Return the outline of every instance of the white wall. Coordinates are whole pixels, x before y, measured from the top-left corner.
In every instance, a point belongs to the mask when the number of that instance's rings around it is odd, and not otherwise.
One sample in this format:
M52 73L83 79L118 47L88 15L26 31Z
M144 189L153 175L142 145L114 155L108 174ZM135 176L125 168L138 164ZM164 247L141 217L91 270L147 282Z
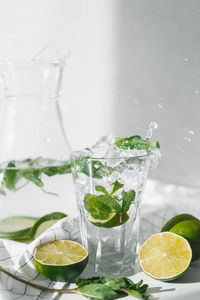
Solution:
M199 77L200 62L199 58L200 4L198 0L92 0L0 0L0 36L1 40L0 53L1 58L33 57L42 47L52 42L62 42L69 45L72 54L67 64L63 87L63 94L61 103L67 134L73 148L79 148L92 143L101 135L113 132L117 135L131 135L137 133L145 135L150 121L157 121L159 126L154 136L160 140L163 157L159 167L150 174L158 179L187 185L200 186L200 160L199 156L200 126L199 116L200 106L200 86Z

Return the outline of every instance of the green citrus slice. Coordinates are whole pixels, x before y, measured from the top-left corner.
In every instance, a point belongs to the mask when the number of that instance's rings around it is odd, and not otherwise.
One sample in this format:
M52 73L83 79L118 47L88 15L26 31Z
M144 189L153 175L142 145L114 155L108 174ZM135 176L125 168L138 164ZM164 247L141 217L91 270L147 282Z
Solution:
M45 215L39 219L35 223L31 230L30 234L32 238L36 238L37 237L42 233L52 226L59 220L65 217L67 217L67 215L61 212L55 212Z
M0 221L0 237L11 239L19 238L27 234L30 230L37 220L38 219L34 217L20 216L11 216L13 217L6 218Z
M68 240L57 240L59 241L54 241L43 244L36 248L34 255L34 262L37 269L41 274L50 279L56 281L69 281L73 279L81 274L85 268L88 262L88 251L80 244L76 242Z
M156 279L167 281L173 280L183 274L188 268L192 258L192 251L188 241L184 238L178 235L171 232L161 232L153 235L145 241L145 242L141 247L139 253L139 259L140 265L143 271L148 275Z
M100 219L96 219L90 216L88 218L89 222L90 222L94 225L99 227L110 228L114 227L119 226L125 223L129 218L128 214L125 212L124 212L120 214L116 213L114 213L110 214L109 218L105 220Z

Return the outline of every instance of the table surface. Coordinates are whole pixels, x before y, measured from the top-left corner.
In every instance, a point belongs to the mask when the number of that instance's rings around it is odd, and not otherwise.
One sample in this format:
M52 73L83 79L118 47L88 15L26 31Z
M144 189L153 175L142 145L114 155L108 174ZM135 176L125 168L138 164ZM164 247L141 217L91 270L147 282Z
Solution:
M152 216L152 222L158 222L155 218L157 210L160 218L162 212L164 218L168 219L173 216L180 213L190 213L200 218L200 206L198 202L200 201L200 190L167 184L161 183L153 180L149 180L146 187L143 199L143 205L149 209L149 216ZM200 260L199 260L192 263L187 272L181 277L172 282L164 282L152 279L141 271L130 277L135 282L136 282L142 279L149 285L149 292L152 300L200 300ZM70 295L66 294L61 296L60 300L78 300L85 299L82 295ZM133 297L129 296L125 299L134 299ZM147 237L151 232L146 232Z

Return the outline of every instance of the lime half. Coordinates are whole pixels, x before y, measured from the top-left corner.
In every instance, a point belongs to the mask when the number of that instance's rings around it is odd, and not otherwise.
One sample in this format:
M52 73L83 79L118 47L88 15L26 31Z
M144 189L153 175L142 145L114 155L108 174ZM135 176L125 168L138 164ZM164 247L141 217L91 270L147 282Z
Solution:
M125 223L129 218L128 214L125 212L121 213L114 213L110 214L109 218L105 220L92 218L90 215L88 218L89 222L90 222L94 225L99 227L110 228L114 227L119 226Z
M54 213L47 214L42 217L35 222L35 223L31 230L30 234L32 238L36 238L37 237L52 226L59 220L65 217L67 217L67 215L61 212L52 212Z
M37 220L38 219L34 217L22 216L15 216L7 218L6 218L0 221L0 237L9 239L13 239L15 240L19 239L23 236L27 235L32 227L35 223Z
M139 253L139 260L142 270L148 275L156 279L165 281L169 281L177 278L183 274L188 268L192 258L192 251L188 241L184 238L178 235L171 232L161 232L153 235L145 241L145 242L141 247Z
M57 240L59 241L54 241L43 244L36 248L34 255L34 262L37 269L41 274L50 279L54 281L69 281L73 279L81 274L85 268L88 262L88 251L80 244L76 242L68 240Z

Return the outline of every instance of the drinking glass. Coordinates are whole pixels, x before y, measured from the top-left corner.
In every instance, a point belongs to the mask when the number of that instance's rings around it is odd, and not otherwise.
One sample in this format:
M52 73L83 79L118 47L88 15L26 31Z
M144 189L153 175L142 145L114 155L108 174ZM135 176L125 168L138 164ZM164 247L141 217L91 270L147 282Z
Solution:
M72 171L74 182L75 194L79 215L80 230L83 245L89 250L89 272L91 276L107 276L118 277L119 275L129 276L135 272L135 265L137 254L138 245L139 223L141 202L148 173L150 167L154 165L157 159L158 153L147 153L146 155L130 157L115 157L111 158L99 157L94 157L82 152L77 151L72 153L71 157Z

